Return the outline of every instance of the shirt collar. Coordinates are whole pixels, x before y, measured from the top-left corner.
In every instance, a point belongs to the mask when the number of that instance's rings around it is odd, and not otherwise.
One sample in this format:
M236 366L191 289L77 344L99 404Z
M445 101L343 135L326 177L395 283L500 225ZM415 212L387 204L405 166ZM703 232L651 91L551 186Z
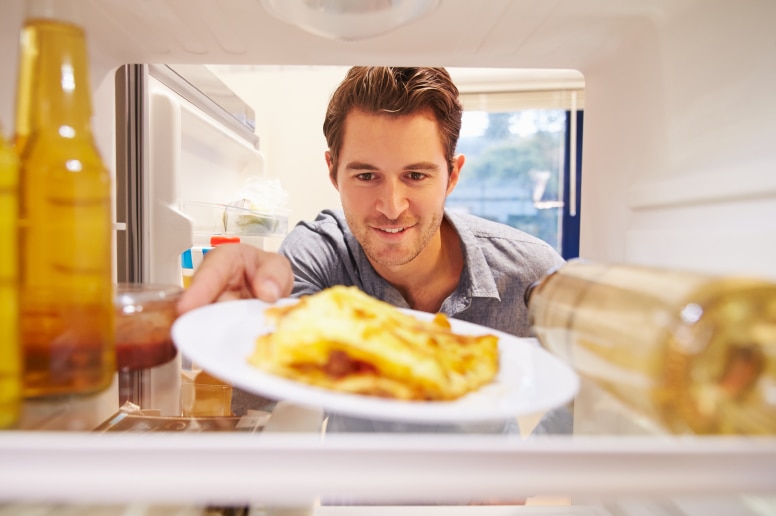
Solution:
M464 269L461 275L460 282L453 296L472 298L477 297L492 297L500 300L499 294L491 267L489 266L479 245L479 240L461 218L454 213L446 209L445 216L459 236L464 254ZM403 307L409 306L400 293L391 285L375 272L362 248L350 230L345 223L345 237L349 248L356 250L354 257L357 263L357 271L360 271L360 280L367 291L376 297L396 306Z
M457 291L470 297L491 297L501 300L492 269L488 264L480 247L479 240L462 218L446 208L445 216L459 236L464 254L464 261L465 265Z

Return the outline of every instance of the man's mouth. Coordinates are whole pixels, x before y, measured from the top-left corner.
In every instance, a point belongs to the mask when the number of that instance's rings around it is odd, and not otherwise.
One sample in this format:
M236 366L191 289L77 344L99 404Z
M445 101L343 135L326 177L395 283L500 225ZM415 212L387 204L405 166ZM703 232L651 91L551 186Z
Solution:
M380 228L381 231L394 234L402 232L406 229L402 227L403 228Z

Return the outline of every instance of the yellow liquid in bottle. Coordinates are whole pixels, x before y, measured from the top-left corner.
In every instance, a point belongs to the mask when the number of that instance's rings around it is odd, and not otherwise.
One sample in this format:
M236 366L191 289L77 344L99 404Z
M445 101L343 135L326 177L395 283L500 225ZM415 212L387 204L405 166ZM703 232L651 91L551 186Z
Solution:
M0 135L0 429L12 427L18 420L20 410L21 390L21 365L19 336L18 281L18 164L15 152Z
M32 72L19 78L31 84L20 84L20 99L27 99L31 120L29 138L23 140L21 184L21 331L24 354L24 396L29 397L89 393L101 390L110 385L115 369L112 257L111 191L110 177L97 152L90 129L91 110L84 33L77 26L50 20L32 19L24 25L22 42L35 42L35 51L22 51L22 56L35 62L21 64Z

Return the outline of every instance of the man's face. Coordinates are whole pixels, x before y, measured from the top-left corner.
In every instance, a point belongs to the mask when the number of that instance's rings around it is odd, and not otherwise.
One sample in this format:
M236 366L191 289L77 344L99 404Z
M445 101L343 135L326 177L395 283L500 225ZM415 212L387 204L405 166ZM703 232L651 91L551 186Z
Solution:
M439 230L443 215L445 199L456 185L463 156L456 158L453 171L449 173L437 123L430 113L423 112L398 117L370 114L355 109L346 118L343 142L340 151L337 171L332 170L330 155L326 155L332 181L339 192L345 216L351 230L375 266L395 267L407 264L419 256Z

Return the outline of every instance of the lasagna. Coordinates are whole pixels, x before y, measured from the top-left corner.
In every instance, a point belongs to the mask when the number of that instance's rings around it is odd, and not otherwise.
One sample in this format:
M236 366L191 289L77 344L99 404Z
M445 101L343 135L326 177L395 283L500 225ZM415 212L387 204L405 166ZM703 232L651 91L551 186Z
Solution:
M296 304L272 307L265 311L265 317L273 331L258 337L254 352L247 358L250 364L270 373L315 386L340 392L408 400L444 401L456 399L493 381L499 367L498 338L493 335L463 335L454 333L446 316L438 313L429 321L421 320L390 305L369 296L355 287L336 286L312 295L302 297Z

